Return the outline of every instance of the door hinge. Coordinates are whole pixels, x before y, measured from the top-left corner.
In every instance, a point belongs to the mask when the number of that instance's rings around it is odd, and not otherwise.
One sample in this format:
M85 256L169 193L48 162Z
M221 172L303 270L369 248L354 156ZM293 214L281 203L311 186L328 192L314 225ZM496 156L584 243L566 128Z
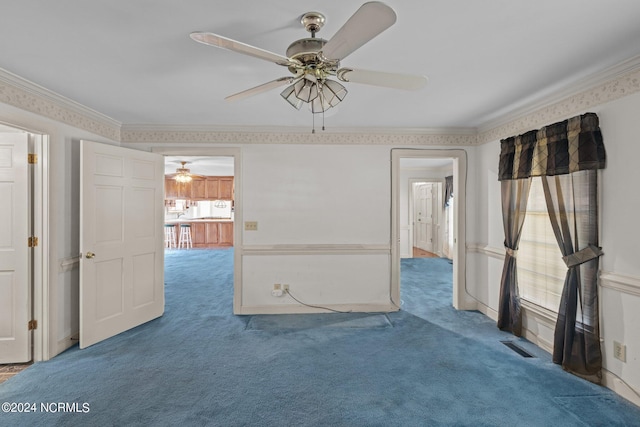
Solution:
M28 247L34 247L38 246L39 241L38 237L33 236L28 238Z
M37 164L38 160L38 156L39 155L30 153L29 155L28 153L28 163L31 164Z
M37 320L30 320L28 323L28 329L29 331L37 329Z

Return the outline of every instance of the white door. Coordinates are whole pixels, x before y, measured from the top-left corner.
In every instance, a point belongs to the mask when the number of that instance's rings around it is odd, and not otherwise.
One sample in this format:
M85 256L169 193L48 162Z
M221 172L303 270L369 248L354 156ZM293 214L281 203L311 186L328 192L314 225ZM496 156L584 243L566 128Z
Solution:
M435 198L434 184L430 183L422 183L416 185L415 196L415 204L416 210L415 215L416 221L415 225L416 231L416 247L430 252L434 252L434 196Z
M164 263L163 230L164 160L161 155L81 140L80 227L80 348L86 347L158 317L164 313Z
M0 363L19 363L31 360L31 334L28 329L28 323L31 312L31 279L29 273L29 253L28 242L31 213L29 209L28 166L27 158L28 150L28 135L24 133L0 133L0 198L2 205L0 212Z

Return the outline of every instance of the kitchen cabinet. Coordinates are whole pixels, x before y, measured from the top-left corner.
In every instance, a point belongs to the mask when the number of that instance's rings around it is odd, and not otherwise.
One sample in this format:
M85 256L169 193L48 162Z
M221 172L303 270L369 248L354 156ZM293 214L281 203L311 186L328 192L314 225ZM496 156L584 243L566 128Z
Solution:
M233 200L234 194L234 177L221 177L207 176L206 179L206 196L208 200Z
M165 199L186 199L195 201L202 200L234 200L234 176L205 176L194 178L191 182L183 184L176 182L173 178L165 177Z
M179 224L191 224L191 231L192 243L194 248L206 248L226 246L233 246L233 221L217 221L195 220L193 221L181 221L176 225L177 233L179 233Z
M191 222L191 231L192 243L194 248L199 248L206 247L206 234L205 229L207 224L203 222Z
M191 195L191 183L179 183L172 178L165 178L165 199L189 199Z
M221 177L219 180L219 200L234 200L234 177Z
M218 222L219 227L218 236L218 241L220 245L224 245L233 246L233 222Z
M206 200L206 179L202 178L194 178L191 183L191 191L190 200Z

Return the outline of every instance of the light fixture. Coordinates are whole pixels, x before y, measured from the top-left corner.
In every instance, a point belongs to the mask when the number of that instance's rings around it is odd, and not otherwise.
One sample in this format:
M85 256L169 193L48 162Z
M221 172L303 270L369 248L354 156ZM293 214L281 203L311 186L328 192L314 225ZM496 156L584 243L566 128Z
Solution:
M329 109L338 105L346 96L348 92L344 86L334 80L331 80L326 77L328 73L326 69L318 69L314 70L307 70L303 76L299 78L281 92L281 96L295 108L299 110L305 102L308 104L312 114L323 113L323 124L322 128L324 131L324 112ZM312 133L315 133L315 117Z
M188 183L192 181L192 176L190 173L190 169L184 167L187 162L182 161L184 162L181 162L181 167L176 169L176 174L174 177L175 181L176 181L183 184Z
M308 103L312 113L323 113L327 110L338 105L346 96L348 92L344 86L334 80L330 80L326 77L318 78L312 74L306 74L282 91L281 96L295 108L300 109L304 103Z

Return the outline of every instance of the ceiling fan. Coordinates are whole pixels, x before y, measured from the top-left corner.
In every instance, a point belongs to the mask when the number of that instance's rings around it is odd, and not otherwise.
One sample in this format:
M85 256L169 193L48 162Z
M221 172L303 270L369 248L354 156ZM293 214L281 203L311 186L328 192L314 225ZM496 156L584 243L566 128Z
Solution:
M283 86L288 85L280 95L298 110L304 103L308 104L312 113L322 113L340 103L346 97L347 89L337 81L358 83L404 90L418 90L426 84L428 79L424 76L373 71L340 66L340 61L394 24L397 17L393 9L381 2L374 1L365 3L357 10L329 41L314 37L324 24L325 18L320 12L307 12L301 18L301 22L307 31L311 33L311 37L297 40L290 44L284 56L209 32L194 32L189 35L193 40L208 45L226 49L272 62L288 68L292 75L277 79L226 97L229 102L242 99ZM329 78L335 76L337 80Z
M176 169L176 173L166 175L171 178L172 178L179 183L184 184L191 182L195 178L199 178L203 176L192 174L189 169L184 166L191 162L184 161L180 161L181 166Z

